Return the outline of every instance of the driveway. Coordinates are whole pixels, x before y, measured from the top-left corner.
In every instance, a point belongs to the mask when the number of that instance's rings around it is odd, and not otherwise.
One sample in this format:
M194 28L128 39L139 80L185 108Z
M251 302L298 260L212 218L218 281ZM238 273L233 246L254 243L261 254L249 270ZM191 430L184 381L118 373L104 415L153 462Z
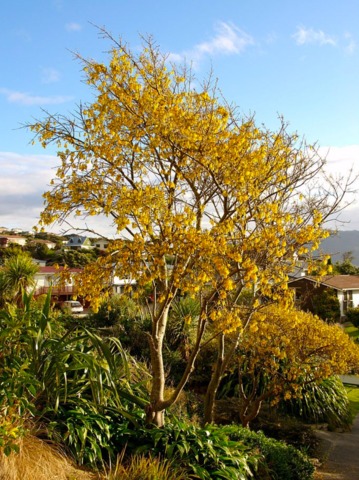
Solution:
M317 470L315 480L359 480L359 414L353 424L351 431L342 433L336 432L332 432L317 430L316 434L320 442L319 450L323 465Z

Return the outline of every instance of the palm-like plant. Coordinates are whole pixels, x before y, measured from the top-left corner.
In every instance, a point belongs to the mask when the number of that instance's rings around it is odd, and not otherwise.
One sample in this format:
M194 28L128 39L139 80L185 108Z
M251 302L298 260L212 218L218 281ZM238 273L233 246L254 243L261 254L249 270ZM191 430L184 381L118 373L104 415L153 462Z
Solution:
M184 357L187 355L190 341L191 333L194 327L193 326L200 313L200 303L198 299L189 297L185 297L173 302L172 308L170 313L168 325L168 334L166 339L171 348L180 348Z
M5 259L4 265L1 270L1 283L3 300L13 300L15 303L20 304L22 296L22 292L34 286L35 282L35 275L38 271L38 266L33 261L29 255L23 252L21 252Z
M352 421L352 417L350 411L348 395L344 386L339 377L334 376L324 380L318 384L314 382L304 386L301 397L281 402L281 408L285 411L301 418L308 422L317 423L323 422L328 423L331 428L341 427L344 428L349 426Z
M106 423L111 424L110 418L125 419L136 425L137 417L134 411L139 406L142 410L146 405L145 394L140 386L135 385L133 370L138 368L122 348L121 344L115 338L102 340L96 333L80 326L69 331L51 318L50 291L40 309L33 299L33 295L24 291L22 298L22 309L10 304L0 312L0 412L5 416L17 410L17 417L25 421L30 418L34 421L48 422L75 446L75 453L80 461L92 460L99 459L99 447L101 435L106 435ZM102 445L106 448L107 444L104 440ZM103 422L99 430L98 423Z

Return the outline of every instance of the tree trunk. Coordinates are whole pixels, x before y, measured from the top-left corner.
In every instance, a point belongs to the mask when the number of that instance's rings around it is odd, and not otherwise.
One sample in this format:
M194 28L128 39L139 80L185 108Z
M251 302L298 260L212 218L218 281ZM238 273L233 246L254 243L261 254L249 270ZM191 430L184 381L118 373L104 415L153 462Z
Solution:
M235 353L240 337L240 332L238 332L236 337L225 355L225 342L226 336L222 333L218 338L218 355L215 368L212 374L210 382L208 386L205 398L204 415L204 424L213 423L214 419L215 403L217 392L222 378L229 364Z
M251 401L246 401L242 399L243 403L241 408L240 411L240 419L243 427L248 428L249 428L249 423L257 417L261 408L262 404L262 400L258 399Z
M214 422L215 400L219 385L223 374L224 356L224 336L225 335L221 334L218 339L218 354L217 361L208 386L205 398L204 407L204 417L203 421L205 425Z
M155 426L159 428L164 426L164 415L165 411L163 410L158 411L154 410L152 404L150 404L146 411L146 424Z
M165 374L163 363L163 341L165 334L169 310L169 306L165 306L155 321L153 321L152 332L150 339L152 378L152 385L150 399L150 404L146 411L146 422L161 428L164 424L164 406Z

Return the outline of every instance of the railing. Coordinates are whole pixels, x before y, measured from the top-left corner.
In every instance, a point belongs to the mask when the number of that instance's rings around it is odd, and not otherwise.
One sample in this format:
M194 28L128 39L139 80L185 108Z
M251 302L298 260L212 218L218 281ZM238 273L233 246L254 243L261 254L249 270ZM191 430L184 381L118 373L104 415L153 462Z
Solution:
M42 286L44 287L38 287L35 292L36 296L37 295L47 294L51 289L51 293L53 296L58 295L72 295L76 294L77 290L74 286L56 286L48 287Z

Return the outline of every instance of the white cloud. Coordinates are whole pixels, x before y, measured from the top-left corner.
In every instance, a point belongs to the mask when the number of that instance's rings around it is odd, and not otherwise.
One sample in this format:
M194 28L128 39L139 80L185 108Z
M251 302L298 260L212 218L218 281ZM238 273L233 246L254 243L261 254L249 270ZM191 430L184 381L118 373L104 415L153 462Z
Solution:
M0 166L1 170L0 183L0 195L13 194L20 192L24 194L37 192L40 188L43 192L49 183L54 174L54 168L59 162L56 156L48 155L23 155L12 152L0 152Z
M189 50L181 53L173 53L169 55L169 60L176 62L186 59L196 63L202 60L205 56L218 55L230 55L243 53L246 48L255 44L253 37L248 34L234 25L225 22L221 22L216 26L217 33L214 37L207 41L199 43Z
M43 68L41 73L42 79L42 83L46 84L55 83L59 81L60 79L60 72L55 69L50 67L47 67Z
M332 173L336 172L343 172L348 171L352 168L356 169L356 170L359 175L359 145L348 145L340 147L334 146L323 146L319 148L319 153L326 159L328 168Z
M356 49L357 46L356 43L352 37L351 34L347 33L344 36L347 42L347 43L344 49L346 53L350 55L354 53Z
M54 155L23 155L13 152L0 152L0 225L9 228L18 228L31 231L34 226L38 225L40 214L44 207L43 193L49 189L51 179L55 177L56 168L61 161ZM111 220L101 216L86 219L70 216L67 223L51 225L45 229L59 233L70 228L70 224L75 228L88 228L101 234L111 236L115 235L115 229L111 224Z
M295 40L298 46L299 45L312 44L316 44L321 46L326 45L336 46L337 42L336 38L323 32L322 30L315 30L311 28L308 28L301 26L297 27L297 31L292 36Z
M22 155L11 152L0 152L0 167L1 171L0 182L0 225L10 228L17 227L27 230L31 230L38 222L39 216L43 206L43 200L42 195L47 188L51 179L54 175L54 168L58 163L58 159L50 155Z
M245 49L247 47L254 44L253 38L249 35L235 26L222 22L217 27L218 32L215 37L207 42L204 42L197 45L194 50L202 54L237 54L242 53Z
M338 229L351 229L358 228L359 224L358 219L359 204L358 200L359 190L359 145L354 144L340 147L334 146L324 146L319 149L319 154L324 158L326 158L326 171L338 180L343 177L341 184L344 188L344 182L350 173L351 174L352 184L350 185L350 189L343 202L350 204L339 215Z
M9 103L18 104L28 106L41 105L60 104L65 103L72 100L74 97L61 95L53 96L43 96L33 95L26 92L20 92L11 90L4 88L0 88L0 94L4 95Z
M70 22L65 25L66 30L69 31L78 31L82 30L82 26L78 23L74 22Z

